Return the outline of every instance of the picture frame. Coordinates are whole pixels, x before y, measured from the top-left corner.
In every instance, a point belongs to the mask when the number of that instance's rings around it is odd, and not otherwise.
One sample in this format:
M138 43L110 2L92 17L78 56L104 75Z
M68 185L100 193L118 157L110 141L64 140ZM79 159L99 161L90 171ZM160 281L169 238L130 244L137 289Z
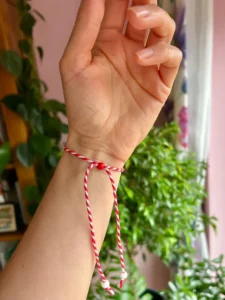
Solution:
M12 204L1 204L0 207L0 233L14 232L17 231L17 224L16 219L15 206Z

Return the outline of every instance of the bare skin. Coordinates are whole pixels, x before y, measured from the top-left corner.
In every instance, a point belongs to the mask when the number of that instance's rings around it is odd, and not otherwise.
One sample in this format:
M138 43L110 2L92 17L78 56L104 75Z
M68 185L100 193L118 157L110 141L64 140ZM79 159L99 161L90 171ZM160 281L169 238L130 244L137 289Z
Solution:
M73 32L60 64L62 79L69 123L69 132L67 145L84 155L121 168L137 146L145 137L154 123L170 92L182 58L181 52L170 44L175 28L174 22L169 15L158 7L155 0L136 0L132 7L128 9L128 0L83 0L78 15ZM0 300L82 300L86 299L95 263L93 255L83 192L83 176L88 164L65 153L62 158L39 208L17 250L0 277ZM113 203L111 186L105 173L93 169L90 179L91 202L98 248L101 247L109 221ZM151 31L146 47L144 49L144 38L149 27ZM122 32L127 15L128 25L124 36ZM120 175L114 173L114 177L118 185Z

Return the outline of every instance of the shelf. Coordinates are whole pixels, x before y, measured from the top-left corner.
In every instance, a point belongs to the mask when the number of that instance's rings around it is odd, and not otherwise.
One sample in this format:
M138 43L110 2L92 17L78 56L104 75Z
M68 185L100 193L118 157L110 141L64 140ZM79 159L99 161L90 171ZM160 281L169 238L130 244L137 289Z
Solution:
M23 236L24 232L20 231L16 232L12 232L4 233L0 233L0 242L6 242L15 241L19 241Z

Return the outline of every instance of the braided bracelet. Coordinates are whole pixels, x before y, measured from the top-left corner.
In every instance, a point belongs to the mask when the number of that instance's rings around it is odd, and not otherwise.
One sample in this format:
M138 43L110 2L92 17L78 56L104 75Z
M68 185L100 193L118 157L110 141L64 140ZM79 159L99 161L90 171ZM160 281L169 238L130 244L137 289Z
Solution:
M97 247L94 229L92 213L90 204L88 188L88 180L90 172L94 167L101 171L105 171L108 175L112 186L114 199L114 204L116 216L117 234L117 242L118 248L120 255L120 262L122 271L121 274L121 278L119 286L121 289L126 279L128 274L125 270L125 265L124 261L123 248L121 243L120 222L120 218L118 204L117 192L114 180L112 176L111 171L119 172L123 172L125 170L122 168L117 168L110 166L105 165L103 162L97 162L79 154L73 150L70 149L66 146L64 146L64 150L68 153L76 157L85 161L89 164L84 177L84 191L89 222L91 237L92 244L96 262L99 273L102 280L102 287L112 295L114 295L114 292L110 285L109 281L106 278L102 269L99 257L99 253Z

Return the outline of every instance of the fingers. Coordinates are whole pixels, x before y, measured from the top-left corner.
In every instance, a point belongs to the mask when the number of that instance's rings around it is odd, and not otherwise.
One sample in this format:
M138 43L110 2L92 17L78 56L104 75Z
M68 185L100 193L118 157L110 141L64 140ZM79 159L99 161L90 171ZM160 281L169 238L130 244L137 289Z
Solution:
M130 39L131 39L137 42L144 42L146 38L149 34L149 28L144 30L140 30L132 26L132 25L129 21L130 10L129 8L127 15L128 19L128 23L126 31L126 36ZM133 0L132 6L149 5L147 4L157 5L157 0L135 0L134 2Z
M124 25L126 17L128 5L129 5L129 0L106 0L105 16L104 17L101 27L101 29L105 30L106 29L113 29L122 32Z
M146 66L160 65L159 73L161 79L166 86L170 88L172 87L173 83L178 71L178 69L182 59L182 52L177 48L164 42L153 45L154 46L150 47L146 48L137 52L137 61L139 65Z
M73 30L68 44L65 51L64 56L71 64L75 69L81 69L90 63L92 58L91 51L94 45L98 35L103 17L104 16L105 0L82 0L77 17L75 25Z
M164 10L157 6L152 4L148 4L146 5L142 5L134 6L128 9L128 20L131 26L138 31L142 31L147 29L151 29L151 36L153 32L153 34L157 37L166 41L170 43L174 34L175 30L175 23L171 17ZM128 31L128 36L130 35Z

